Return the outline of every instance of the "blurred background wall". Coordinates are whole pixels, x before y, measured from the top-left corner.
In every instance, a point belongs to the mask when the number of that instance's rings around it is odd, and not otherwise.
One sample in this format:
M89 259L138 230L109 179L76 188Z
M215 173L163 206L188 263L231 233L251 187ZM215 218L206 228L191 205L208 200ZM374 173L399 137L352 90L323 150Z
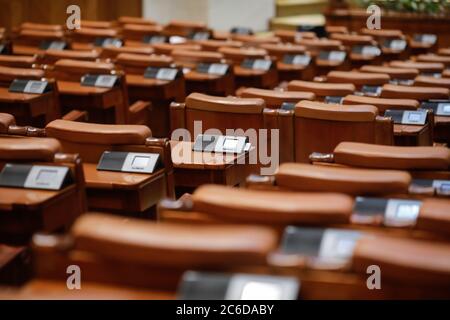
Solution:
M323 23L323 18L321 14L328 4L337 0L0 0L0 25L8 30L24 21L54 24L64 24L67 18L66 9L71 3L81 7L82 19L93 20L114 20L121 16L141 16L153 19L160 23L165 23L172 19L200 21L206 23L215 29L222 30L228 30L232 27L237 26L249 27L257 31L267 30L269 26L288 25L293 25L303 21L315 23Z
M269 20L275 16L276 8L276 0L143 0L143 12L144 16L160 22L165 23L173 19L188 20L193 20L206 23L214 29L223 30L228 30L235 26L249 27L257 31L268 30Z

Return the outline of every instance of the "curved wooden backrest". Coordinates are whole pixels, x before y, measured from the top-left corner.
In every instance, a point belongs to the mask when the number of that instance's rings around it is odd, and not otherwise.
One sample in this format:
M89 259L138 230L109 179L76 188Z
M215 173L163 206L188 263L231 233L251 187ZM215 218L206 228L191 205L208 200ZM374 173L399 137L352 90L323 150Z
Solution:
M115 125L88 123L60 120L55 120L46 125L46 130L47 136L58 139L62 146L64 152L71 153L77 153L81 155L86 162L97 162L104 151L111 151L113 146L126 145L145 145L147 139L151 137L151 131L148 127L141 125Z
M372 97L353 95L349 95L343 98L342 103L346 105L354 105L363 104L372 105L377 107L380 114L384 114L387 109L412 110L416 110L420 105L417 100L409 99L392 99Z
M296 103L302 100L315 100L315 94L311 92L295 91L285 91L273 90L254 88L246 88L237 92L238 95L243 98L262 98L266 103L266 107L276 109L281 107L284 102L292 103Z
M288 83L287 89L290 91L300 91L313 92L320 100L327 96L344 96L348 95L353 94L356 89L355 85L350 83L329 83L308 81L294 80Z
M174 62L172 57L164 55L158 55L154 54L150 55L146 55L127 53L120 53L116 59L116 64L119 66L127 73L143 75L147 67L170 67Z
M296 105L295 112L295 162L308 162L310 154L314 152L328 153L333 151L336 146L343 141L354 141L370 143L378 142L386 144L392 143L393 131L391 125L386 128L391 130L386 140L377 123L378 110L375 106L367 105L354 105L350 106L342 105L332 105L318 102L302 101Z

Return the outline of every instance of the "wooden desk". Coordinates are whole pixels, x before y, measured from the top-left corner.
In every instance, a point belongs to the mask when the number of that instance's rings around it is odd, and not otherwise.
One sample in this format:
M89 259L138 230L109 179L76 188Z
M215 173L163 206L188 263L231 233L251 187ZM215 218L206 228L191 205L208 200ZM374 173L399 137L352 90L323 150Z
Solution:
M434 140L438 142L447 143L448 146L450 146L450 117L446 116L435 116L434 119L435 123L434 130Z
M145 78L143 75L131 74L127 74L126 79L130 104L140 100L151 101L152 104L150 114L150 126L154 137L169 137L170 131L170 103L174 101L180 102L184 100L185 94L185 88L184 79L177 79L173 81L169 81Z
M28 241L30 236L37 231L54 232L69 227L79 214L79 199L77 195L76 185L74 184L59 191L36 190L16 188L0 188L0 241L7 243L20 243Z
M4 113L8 113L14 116L18 125L30 125L38 127L44 127L45 124L55 119L59 113L55 104L53 93L37 94L29 94L10 92L4 87L0 87L0 112Z
M199 92L211 95L224 96L233 95L235 90L234 79L234 75L229 73L223 76L221 75L216 75L197 72L196 70L192 70L184 75L186 80L186 95L195 92Z
M299 80L309 80L311 81L314 77L314 66L312 61L307 65L301 65L287 64L281 61L277 61L277 68L280 82L284 81Z
M430 126L427 122L424 126L412 125L394 124L394 139L395 145L404 146L431 146L433 143L432 133L430 127Z
M31 272L31 265L30 254L29 250L25 247L12 247L0 244L0 285L18 285L22 284L29 279Z
M235 83L235 88L244 87L254 87L258 88L271 89L275 87L278 83L278 73L276 68L272 68L268 71L251 69L244 68L239 65L234 65ZM276 63L275 61L272 63Z
M91 163L84 163L83 167L85 178L88 203L88 207L93 210L117 212L121 214L130 215L141 217L152 216L159 200L166 196L166 180L163 169L158 170L152 174L126 173L122 172L100 171L96 169L97 164Z
M66 281L60 280L61 281L37 279L30 282L18 289L5 289L0 288L0 299L5 300L94 300L171 300L176 298L175 293L161 292L150 292L141 288L122 287L95 283L93 282L82 282L82 290L67 290Z
M112 124L121 124L125 122L121 108L123 104L122 92L118 86L111 89L94 87L83 86L79 83L67 81L57 81L58 88L60 95L60 99L63 112L65 114L74 109L88 110L90 122Z
M172 158L174 169L176 191L183 191L188 192L203 184L219 184L231 186L235 186L242 185L247 177L255 166L248 164L249 157L249 153L237 155L231 154L218 154L207 152L205 153L192 151L193 142L171 141L172 154ZM241 160L243 164L236 163Z

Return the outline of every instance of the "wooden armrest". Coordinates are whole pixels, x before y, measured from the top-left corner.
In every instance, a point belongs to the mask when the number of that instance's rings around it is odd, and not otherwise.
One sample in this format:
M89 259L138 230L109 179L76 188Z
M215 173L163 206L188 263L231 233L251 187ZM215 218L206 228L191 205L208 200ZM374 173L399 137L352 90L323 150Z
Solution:
M395 144L394 143L394 138L393 133L394 123L392 119L393 118L387 117L377 116L375 120L376 130L375 140L376 144L391 145Z
M185 123L185 103L181 103L173 102L170 105L170 125L171 131L173 131L178 128L185 128L186 124Z
M12 125L15 125L15 120L14 116L11 115L6 113L0 113L0 133L6 133L8 132L8 128Z
M151 107L151 103L147 101L136 101L134 104L129 107L129 111L132 113L137 113L145 109L150 109Z
M273 176L265 176L253 174L252 174L246 178L246 187L250 189L270 189L274 187L275 183L275 177Z
M62 119L65 120L70 121L87 122L88 118L88 113L85 111L75 110L73 110L63 116Z

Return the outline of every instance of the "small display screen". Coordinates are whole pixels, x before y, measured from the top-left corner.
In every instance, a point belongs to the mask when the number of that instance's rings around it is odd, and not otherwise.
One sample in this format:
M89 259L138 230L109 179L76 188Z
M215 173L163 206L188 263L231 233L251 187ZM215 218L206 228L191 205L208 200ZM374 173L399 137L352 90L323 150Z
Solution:
M388 43L387 47L388 47L394 50L404 50L406 46L406 42L404 40L398 39L394 39L396 40L392 40L388 41Z
M113 75L98 75L97 79L95 83L95 86L99 87L110 88L114 87L115 84L117 80L117 76Z
M216 137L214 136L202 136L202 149L204 150L210 146L210 145L214 145L215 141L216 141Z
M415 35L414 38L415 41L424 43L433 44L436 42L436 35L430 34L422 34L420 35Z
M346 53L341 51L331 51L328 56L328 59L332 61L341 61L345 60L346 56Z
M337 254L340 256L346 257L350 255L352 253L356 243L354 240L355 239L343 239L339 240L337 245L336 248Z
M446 184L442 184L439 188L441 192L450 192L450 183L444 183Z
M308 65L310 62L311 58L307 55L295 55L292 61L293 64L298 65Z
M444 113L450 113L450 104L447 104L442 107Z
M330 104L342 104L343 97L335 96L326 96L325 99L325 103Z
M228 65L226 64L221 64L215 63L210 65L208 72L212 74L222 75L226 74L228 69Z
M192 37L193 40L206 40L210 38L210 34L207 32L197 32L193 34Z
M57 175L57 171L55 170L40 170L36 178L36 183L39 184L48 184L53 180L55 179Z
M226 150L236 150L238 144L238 140L232 139L227 139L224 141L223 148Z
M175 79L177 75L178 71L177 69L165 68L160 68L157 74L157 79L164 80L168 80L170 81Z
M254 69L269 70L271 66L271 60L270 60L259 59L254 61L253 66Z
M362 49L362 54L365 55L370 55L377 56L381 54L381 52L379 48L374 46L364 46Z
M241 296L241 300L278 300L282 299L282 288L278 285L270 283L264 283L252 281L246 284L243 288Z
M164 36L155 35L153 36L146 36L143 41L146 43L154 44L157 43L164 43L166 41L166 37Z
M380 94L382 89L380 86L372 86L364 85L362 89L363 92L365 93L376 94Z
M409 114L409 121L414 122L419 122L421 118L421 114L419 113L413 113Z
M31 93L40 94L44 93L47 87L48 83L45 81L35 81L29 80L31 81L28 81L23 91L25 92L23 93Z
M147 157L135 156L132 163L132 168L135 169L144 169L148 166L149 162L150 159Z
M418 204L401 204L397 206L396 217L399 219L405 219L409 220L411 219L415 219L419 213L420 207Z

